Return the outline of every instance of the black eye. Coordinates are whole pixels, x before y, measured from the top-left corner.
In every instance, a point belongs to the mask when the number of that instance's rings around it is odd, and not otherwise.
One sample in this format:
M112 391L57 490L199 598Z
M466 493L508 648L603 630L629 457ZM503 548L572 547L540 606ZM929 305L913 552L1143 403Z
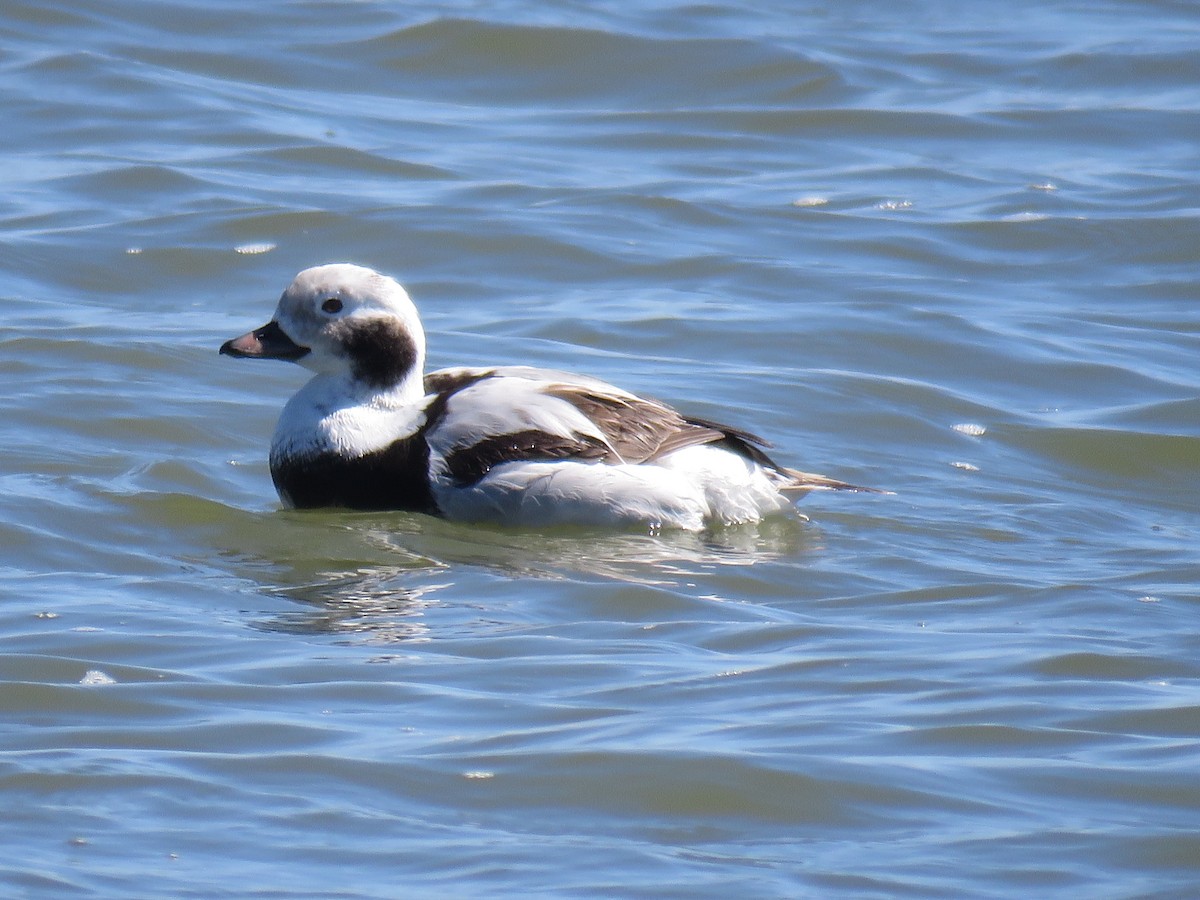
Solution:
M325 312L331 314L337 313L341 311L343 307L343 304L341 300L335 297L325 299L320 308Z

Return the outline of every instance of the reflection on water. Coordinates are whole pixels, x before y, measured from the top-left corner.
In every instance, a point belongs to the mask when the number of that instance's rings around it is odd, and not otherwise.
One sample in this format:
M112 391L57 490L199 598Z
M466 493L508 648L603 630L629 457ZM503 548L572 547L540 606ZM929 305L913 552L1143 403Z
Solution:
M646 584L664 584L704 568L723 565L749 565L786 555L796 555L815 545L815 529L797 519L778 517L759 524L713 529L698 533L676 531L646 532L557 528L553 533L488 526L459 525L430 519L427 529L401 537L390 533L372 532L373 540L400 543L406 552L437 553L441 563L485 566L517 577L572 578L590 576Z
M502 577L553 580L602 579L627 584L670 587L722 566L748 566L784 557L795 559L820 548L820 531L801 517L777 517L758 524L719 528L700 533L668 531L653 533L560 528L553 532L458 524L420 515L289 511L256 517L255 546L242 545L235 555L226 550L243 577L270 595L285 597L304 607L260 622L259 627L275 631L353 635L372 642L412 641L428 636L422 613L437 600L438 592L460 579L458 567L471 566ZM297 554L296 549L317 544L324 549L319 555Z
M326 572L317 580L305 584L267 589L272 593L289 598L302 607L254 624L266 630L289 633L355 636L355 640L384 643L419 640L425 637L428 629L421 619L424 609L433 601L434 587L413 588L402 583L406 571L401 569L365 569L351 572Z

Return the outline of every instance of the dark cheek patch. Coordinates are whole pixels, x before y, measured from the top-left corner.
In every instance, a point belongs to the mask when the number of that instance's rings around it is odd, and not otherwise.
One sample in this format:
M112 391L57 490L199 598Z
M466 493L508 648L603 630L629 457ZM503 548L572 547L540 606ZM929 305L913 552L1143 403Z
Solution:
M410 373L416 361L416 349L406 330L395 322L381 320L349 324L341 342L350 361L353 374L358 379L375 388L385 388L396 384Z

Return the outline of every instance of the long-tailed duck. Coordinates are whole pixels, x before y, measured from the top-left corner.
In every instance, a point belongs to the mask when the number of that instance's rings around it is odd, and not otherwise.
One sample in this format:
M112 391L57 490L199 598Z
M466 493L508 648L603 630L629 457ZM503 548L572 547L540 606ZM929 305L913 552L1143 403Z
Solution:
M220 353L236 357L293 360L316 374L285 405L273 435L269 470L285 506L421 511L463 521L487 521L527 525L640 523L699 531L707 524L756 522L765 515L790 510L792 499L814 489L871 490L777 465L764 451L765 441L749 432L695 417L589 377L530 367L454 368L423 374L425 337L416 309L399 283L366 267L335 263L303 270L283 293L270 323L221 345Z

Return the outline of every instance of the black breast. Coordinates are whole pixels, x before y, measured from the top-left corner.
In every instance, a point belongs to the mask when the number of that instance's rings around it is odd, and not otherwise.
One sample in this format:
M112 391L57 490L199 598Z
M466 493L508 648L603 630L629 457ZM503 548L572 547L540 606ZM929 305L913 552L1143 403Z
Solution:
M331 454L271 461L271 473L276 488L284 503L296 508L340 507L359 510L398 510L437 513L428 478L428 447L421 431L377 451L357 458L346 458Z
M276 489L284 503L295 508L340 507L359 510L398 510L439 514L429 480L429 447L424 435L442 419L449 399L453 394L493 374L491 369L475 372L433 373L425 378L426 389L435 395L425 410L425 425L414 434L399 439L381 449L356 458L347 458L331 453L271 460L271 473ZM390 365L387 354L382 352L373 356L369 353L360 353L361 358L374 360L375 374L382 378ZM366 330L358 335L365 345L379 336Z

